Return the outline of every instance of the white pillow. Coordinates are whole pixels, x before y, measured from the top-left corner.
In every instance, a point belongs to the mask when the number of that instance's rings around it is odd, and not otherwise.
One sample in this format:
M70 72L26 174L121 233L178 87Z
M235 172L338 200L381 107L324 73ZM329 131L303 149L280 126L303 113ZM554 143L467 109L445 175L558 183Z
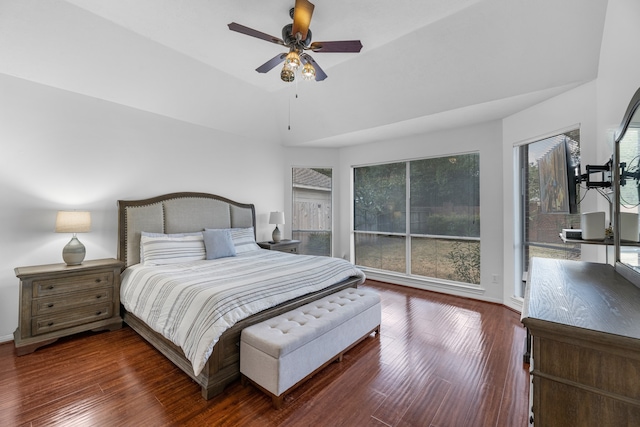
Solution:
M170 264L200 260L204 260L206 255L202 232L189 235L160 235L152 236L143 234L141 237L141 261L146 265L161 265Z
M255 236L253 227L249 227L247 228L234 228L230 229L231 233L232 240L234 244L237 253L242 253L262 249L257 244L255 240Z
M148 232L142 231L140 236L155 237L169 237L171 238L189 236L197 236L202 234L202 232L193 232L181 233L169 234L152 232ZM144 263L145 259L144 252L144 248L142 244L140 244L140 263Z

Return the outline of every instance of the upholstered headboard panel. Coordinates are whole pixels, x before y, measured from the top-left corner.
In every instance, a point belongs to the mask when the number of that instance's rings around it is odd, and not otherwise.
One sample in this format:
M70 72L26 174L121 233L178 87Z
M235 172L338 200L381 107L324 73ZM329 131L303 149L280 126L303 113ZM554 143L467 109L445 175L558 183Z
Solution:
M182 192L168 194L142 200L118 201L118 231L119 235L118 258L123 261L127 267L140 262L140 239L142 231L158 233L177 233L201 231L207 228L239 228L254 227L255 235L255 209L253 204L246 204L238 203L222 197L205 193Z

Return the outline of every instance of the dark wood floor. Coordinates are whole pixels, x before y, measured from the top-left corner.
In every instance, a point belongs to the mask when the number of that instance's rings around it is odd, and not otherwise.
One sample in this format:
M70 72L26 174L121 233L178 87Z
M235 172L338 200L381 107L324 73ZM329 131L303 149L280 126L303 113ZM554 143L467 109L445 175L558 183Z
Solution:
M209 401L201 399L199 387L129 328L113 332L85 334L65 339L28 355L15 357L12 343L0 345L0 426L56 425L75 426L163 426L167 425L224 426L248 425L269 426L526 426L528 413L528 366L522 364L522 354L525 332L516 313L502 306L402 287L367 281L365 285L380 292L383 301L382 332L379 337L371 336L347 353L341 363L334 363L287 396L282 410L273 409L269 398L250 385L242 386L239 381L228 387L223 394Z

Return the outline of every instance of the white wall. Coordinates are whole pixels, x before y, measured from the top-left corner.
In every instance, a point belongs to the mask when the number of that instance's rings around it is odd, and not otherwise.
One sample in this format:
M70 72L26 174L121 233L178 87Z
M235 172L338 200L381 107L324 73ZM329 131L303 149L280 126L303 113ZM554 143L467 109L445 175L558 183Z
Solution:
M91 211L93 224L91 233L78 235L88 251L86 259L116 257L117 200L144 198L175 191L200 191L218 194L242 202L256 204L258 240L270 239L271 228L268 224L268 212L283 207L284 166L281 147L244 139L214 130L0 74L0 192L1 196L0 226L0 341L10 340L18 322L18 281L12 269L21 266L63 262L60 253L71 236L53 233L56 212L61 209L86 209Z
M501 151L502 137L501 123L497 121L447 131L409 137L404 139L368 144L340 149L340 174L341 178L339 200L341 229L345 231L335 237L339 242L339 251L335 254L351 256L350 247L351 236L346 231L351 230L351 195L348 191L352 167L370 164L441 156L459 153L480 152L481 279L481 290L452 286L432 281L409 280L396 276L384 277L388 282L408 285L443 292L502 303L502 258L502 184L503 180ZM493 275L497 275L497 283L493 283Z
M598 102L597 117L599 151L604 152L613 152L613 134L618 128L631 97L640 86L640 56L638 52L638 42L640 38L640 26L637 21L640 16L640 3L636 0L609 0L601 51L597 85Z

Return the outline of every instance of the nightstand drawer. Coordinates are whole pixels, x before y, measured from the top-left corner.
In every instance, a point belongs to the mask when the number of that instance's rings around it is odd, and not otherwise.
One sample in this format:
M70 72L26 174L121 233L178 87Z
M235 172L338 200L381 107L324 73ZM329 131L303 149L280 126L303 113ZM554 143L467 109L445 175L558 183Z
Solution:
M33 296L34 298L52 295L63 294L71 292L85 290L88 288L98 288L113 284L113 272L98 272L100 273L72 275L62 278L56 278L37 280L33 280Z
M59 295L59 296L34 299L32 303L32 315L35 316L62 311L72 307L112 301L112 295L113 289L109 287L80 292L76 292L66 295Z
M292 253L297 253L298 249L298 245L297 244L293 244L291 245L284 245L280 247L279 246L276 250L283 252Z
M91 305L74 309L72 312L65 312L54 315L43 316L32 319L32 335L37 335L88 323L104 319L111 317L113 313L112 308L113 304L109 302L100 304Z

